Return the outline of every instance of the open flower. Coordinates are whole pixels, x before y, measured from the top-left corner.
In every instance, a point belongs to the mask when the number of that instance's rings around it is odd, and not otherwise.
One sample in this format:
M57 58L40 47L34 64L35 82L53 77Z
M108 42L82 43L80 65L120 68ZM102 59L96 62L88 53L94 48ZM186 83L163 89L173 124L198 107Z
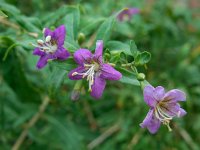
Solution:
M52 60L56 59L63 60L67 59L70 55L70 53L63 47L66 33L66 30L64 25L61 25L53 31L47 28L44 28L43 32L44 34L44 38L42 41L41 39L37 40L37 45L35 44L31 44L36 47L33 52L34 55L36 55L40 56L40 58L37 64L37 68L40 69L44 67L47 64L48 60Z
M185 93L177 89L170 90L166 94L164 88L161 86L159 86L155 88L150 85L147 85L144 89L144 100L150 107L150 109L146 117L140 125L143 128L147 128L152 134L156 133L159 128L161 123L162 123L168 127L169 131L171 131L169 124L173 117L181 117L185 115L186 113L186 111L179 106L178 101L185 101L186 99Z
M130 20L132 16L139 13L141 11L137 8L127 8L125 9L118 14L117 18L119 21Z
M79 80L85 78L86 78L89 83L89 91L91 92L91 96L92 96L97 99L101 97L106 84L106 80L118 80L122 77L121 73L116 70L111 66L108 64L103 63L102 56L103 46L103 42L102 40L98 40L96 43L96 47L95 54L93 54L87 49L81 49L77 50L74 54L74 58L76 62L79 66L75 69L71 71L70 71L69 75L68 75L71 80Z

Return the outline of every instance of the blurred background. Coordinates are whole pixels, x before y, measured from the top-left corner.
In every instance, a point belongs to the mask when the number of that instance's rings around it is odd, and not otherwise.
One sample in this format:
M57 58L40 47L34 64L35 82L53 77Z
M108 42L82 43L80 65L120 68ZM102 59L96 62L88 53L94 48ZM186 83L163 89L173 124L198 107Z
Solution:
M0 150L19 149L13 146L18 141L18 146L23 150L80 150L84 149L107 150L125 150L132 149L141 150L145 149L154 150L196 150L200 149L200 77L200 0L194 0L103 0L99 1L85 0L50 0L46 1L38 0L0 0L0 8L8 17L4 18L0 17ZM142 122L148 111L148 106L145 105L140 87L124 84L120 82L108 82L106 89L101 100L95 100L88 95L90 94L81 95L79 101L73 102L70 97L74 87L75 81L70 81L67 77L67 72L58 71L52 75L51 70L48 66L41 70L36 69L35 64L37 63L38 57L32 55L33 47L28 43L35 42L38 37L42 37L41 31L45 27L55 26L60 24L59 20L65 18L65 14L62 8L65 4L70 5L79 5L81 17L79 32L85 33L86 39L90 39L93 34L102 22L102 19L108 17L123 8L128 7L135 7L140 9L140 13L133 16L130 21L118 22L116 23L112 33L111 39L120 41L126 43L131 39L135 41L139 49L148 51L152 54L152 58L148 65L148 69L141 69L146 75L149 82L154 86L163 85L167 90L178 88L186 92L187 96L187 102L180 104L188 113L184 118L175 118L171 124L173 131L169 133L166 126L162 126L157 134L152 135L145 129L141 129L139 125ZM27 136L22 137L23 141L19 138L22 133ZM49 90L53 88L53 94L49 94Z

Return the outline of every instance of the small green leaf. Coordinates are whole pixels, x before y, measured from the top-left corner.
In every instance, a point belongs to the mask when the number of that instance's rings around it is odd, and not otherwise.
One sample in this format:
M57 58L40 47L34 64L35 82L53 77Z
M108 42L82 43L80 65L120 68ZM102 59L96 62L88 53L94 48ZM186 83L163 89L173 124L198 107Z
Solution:
M54 95L57 90L58 90L61 85L63 81L65 76L66 76L67 71L57 67L53 66L52 69L52 70L49 76L48 83L48 90L50 94L50 95Z
M0 19L2 17L3 18L8 17L5 13L0 10Z
M122 68L118 68L116 69L122 73L122 77L119 81L123 83L129 84L133 85L140 86L139 80L138 82L136 75L135 74L135 73Z
M91 18L93 19L89 18L84 18L87 22L86 21L86 25L83 26L81 30L81 32L85 34L86 35L88 35L95 31L99 25L106 19L101 18L97 19L99 18Z
M125 53L123 52L121 52L120 55L121 62L126 63L127 63L127 57Z
M138 54L139 53L136 45L134 41L130 41L130 50L134 58L136 58Z
M107 42L106 46L104 47L106 47L111 51L115 53L116 52L123 52L128 55L131 55L130 48L131 47L127 44L119 41L110 41L108 42Z
M111 32L116 19L116 14L111 16L102 23L97 32L96 40L103 40L105 44L107 41L108 41L111 35Z
M135 65L142 65L146 64L150 61L151 57L151 54L149 52L145 51L137 55L136 59L135 60Z
M63 61L54 61L56 60L48 62L54 67L54 66L59 68L63 70L69 71L73 69L77 66L74 60L72 59L74 58L68 58L67 60Z

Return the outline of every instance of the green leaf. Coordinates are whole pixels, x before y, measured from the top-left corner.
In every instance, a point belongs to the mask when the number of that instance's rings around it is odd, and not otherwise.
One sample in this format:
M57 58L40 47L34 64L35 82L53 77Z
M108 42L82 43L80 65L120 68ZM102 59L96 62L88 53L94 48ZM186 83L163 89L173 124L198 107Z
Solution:
M136 75L135 74L135 73L122 68L118 68L116 69L122 73L122 77L119 81L123 83L129 84L133 85L140 86L139 80L138 82Z
M68 37L73 38L71 39L76 40L77 36L78 36L78 32L80 20L80 12L78 7L69 6L65 9L67 9L66 21L65 24L67 28L67 33Z
M130 42L130 50L134 58L136 58L138 54L139 53L136 45L134 41L132 39Z
M19 15L20 14L20 10L18 9L14 6L1 1L0 6L1 10L2 10L9 13L13 15Z
M0 10L0 18L3 17L3 18L8 17L5 13Z
M52 70L49 76L48 83L48 90L50 94L50 95L54 95L55 93L59 88L63 82L64 79L67 73L67 71L60 68L54 66L53 68L52 66Z
M137 55L136 59L135 60L135 65L142 65L146 64L150 61L151 57L151 54L149 52L145 51Z
M108 41L111 35L112 30L116 17L116 15L112 15L112 16L105 20L101 25L97 31L96 40L103 40L105 44L107 41Z
M105 47L109 49L111 52L112 53L119 53L124 52L126 54L131 55L130 48L131 47L127 44L119 41L111 41L107 42L107 43Z
M63 61L59 61L53 60L55 61L50 61L49 64L53 66L54 68L54 66L66 71L69 71L75 68L76 67L77 67L76 63L72 57L70 58L66 59L68 60Z
M65 149L72 150L84 149L83 148L81 142L82 136L78 132L75 127L76 126L69 123L71 122L67 121L67 124L65 120L60 121L56 118L51 116L47 116L46 114L45 118L49 123L52 128L53 132L52 130L53 134L56 130L57 135L56 137L60 139L59 141L63 144L65 145ZM77 144L78 143L80 144Z
M95 19L97 18L91 18L93 19L87 18L83 18L87 20L85 21L87 21L85 26L82 27L81 32L85 34L86 35L90 34L96 30L100 23L101 23L106 19L101 18Z

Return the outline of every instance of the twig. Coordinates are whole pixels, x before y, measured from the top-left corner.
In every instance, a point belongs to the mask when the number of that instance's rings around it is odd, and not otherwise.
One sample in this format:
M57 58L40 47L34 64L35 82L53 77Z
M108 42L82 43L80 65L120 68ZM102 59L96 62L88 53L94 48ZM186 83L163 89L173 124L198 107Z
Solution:
M8 21L8 20L4 18L0 18L0 23L1 23L12 28L16 30L19 30L21 28L19 26L13 23Z
M128 144L127 149L129 150L133 149L133 147L137 144L140 139L142 134L144 131L143 129L140 129L132 138L130 143Z
M120 124L122 123L119 122L111 127L98 137L88 144L88 146L87 146L89 150L91 150L98 146L99 145L105 140L113 134L119 130L120 130Z
M1 23L14 29L17 31L21 30L20 29L20 25L19 27L17 24L11 22L5 18L0 18L0 23ZM39 37L38 36L38 33L30 32L26 31L26 30L24 31L28 33L27 34L35 38Z
M21 145L25 139L28 133L29 129L35 125L35 124L39 119L45 110L50 101L49 97L46 96L43 101L39 108L38 112L35 114L27 124L25 128L22 132L19 137L16 141L12 148L12 150L18 150Z
M87 101L83 101L84 107L84 109L86 113L88 120L92 130L95 130L97 128L97 124L94 116L90 107L90 106Z
M96 38L96 33L94 33L89 40L86 45L89 49L93 44Z
M185 141L188 146L193 150L197 150L198 149L192 138L187 131L176 124L174 124L174 126L176 130Z

